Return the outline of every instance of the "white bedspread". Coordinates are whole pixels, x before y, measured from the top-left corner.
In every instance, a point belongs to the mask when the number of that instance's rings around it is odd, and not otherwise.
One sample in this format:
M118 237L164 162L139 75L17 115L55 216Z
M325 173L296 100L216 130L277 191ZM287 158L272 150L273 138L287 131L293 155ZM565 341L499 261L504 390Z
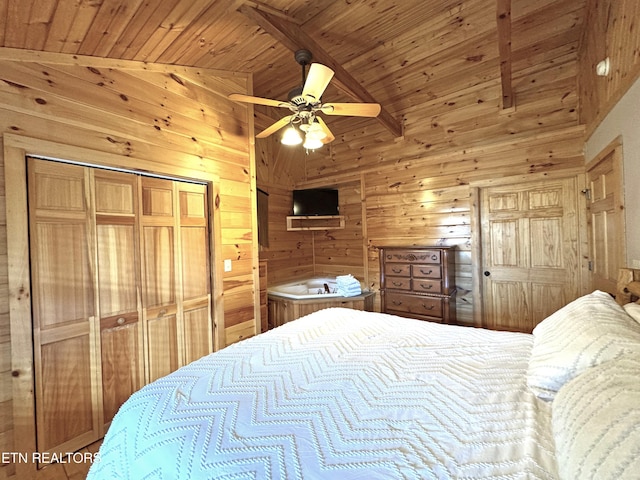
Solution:
M346 309L334 308L317 312L203 358L141 389L123 405L112 424L100 450L100 459L91 469L88 479L362 479L542 479L557 478L549 406L527 391L525 375L533 338L529 335L444 325Z

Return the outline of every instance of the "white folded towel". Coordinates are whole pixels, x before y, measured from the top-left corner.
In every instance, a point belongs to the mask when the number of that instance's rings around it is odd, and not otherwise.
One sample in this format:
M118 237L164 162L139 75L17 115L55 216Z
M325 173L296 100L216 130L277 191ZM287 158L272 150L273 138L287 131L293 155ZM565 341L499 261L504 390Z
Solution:
M359 281L354 277L350 274L346 275L338 276L336 278L336 283L339 285L348 285L359 284Z
M354 277L350 274L336 277L337 291L340 295L347 297L360 295L362 292L360 282Z

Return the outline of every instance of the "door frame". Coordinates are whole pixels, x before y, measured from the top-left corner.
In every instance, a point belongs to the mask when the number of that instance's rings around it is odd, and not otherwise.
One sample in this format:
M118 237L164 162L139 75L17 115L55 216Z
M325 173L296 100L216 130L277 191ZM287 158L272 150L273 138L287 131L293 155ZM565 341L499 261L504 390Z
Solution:
M220 209L220 184L218 176L207 172L135 158L13 134L6 132L3 136L6 211L7 239L9 311L13 408L14 450L28 455L36 451L36 431L32 327L30 265L28 221L26 156L55 159L62 159L86 165L167 177L178 180L202 182L207 185L210 233L210 271L214 350L224 347L224 320L222 243ZM28 461L15 463L17 478L34 478L38 470L36 462Z
M589 250L587 233L586 197L581 193L586 187L586 177L584 168L573 168L557 172L549 172L527 175L523 175L476 181L469 184L470 190L470 213L472 274L473 322L475 326L485 327L483 297L484 297L482 275L484 269L482 263L483 258L481 204L482 190L489 187L507 185L516 185L544 180L556 180L570 178L576 178L578 206L578 253L580 261L579 290L581 294L587 294L590 285L588 267L588 254Z

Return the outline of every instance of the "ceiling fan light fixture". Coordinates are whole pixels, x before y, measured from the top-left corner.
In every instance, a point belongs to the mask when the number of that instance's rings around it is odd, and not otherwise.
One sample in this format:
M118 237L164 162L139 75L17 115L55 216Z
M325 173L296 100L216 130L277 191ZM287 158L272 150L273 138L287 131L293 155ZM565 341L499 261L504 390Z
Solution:
M302 124L299 128L305 132L305 138L310 139L318 140L322 140L327 137L327 134L317 120L313 120L308 124Z
M306 137L303 147L307 150L315 150L322 147L324 145L322 141L307 134Z
M298 145L303 142L303 140L300 134L296 128L291 124L284 132L281 141L281 143L285 145L292 146Z
M322 96L334 75L334 70L324 65L317 63L310 64L312 56L308 50L302 49L295 52L295 61L301 65L302 77L302 84L290 91L286 102L243 94L234 93L229 95L230 100L247 103L289 109L291 114L282 118L255 135L257 139L263 139L288 126L281 139L282 144L289 145L297 145L303 142L303 136L306 137L305 148L312 149L318 148L335 140L335 137L322 118L318 113L329 115L365 117L377 117L381 110L381 106L376 103L336 103L326 104L322 102ZM309 64L308 76L306 69Z

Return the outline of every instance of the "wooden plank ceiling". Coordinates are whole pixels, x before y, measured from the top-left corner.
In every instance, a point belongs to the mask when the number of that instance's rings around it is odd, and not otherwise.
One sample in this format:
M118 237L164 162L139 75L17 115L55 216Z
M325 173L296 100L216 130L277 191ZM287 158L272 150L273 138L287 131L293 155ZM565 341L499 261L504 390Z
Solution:
M253 73L255 96L286 100L289 90L301 84L301 67L294 61L292 48L308 48L326 64L340 69L324 94L323 101L377 101L384 109L378 119L332 117L325 119L332 130L348 129L362 123L381 121L392 138L399 135L404 114L419 105L449 98L455 93L470 94L477 85L494 78L502 83L504 107L517 106L518 78L526 71L576 59L585 16L585 0L271 0L267 3L244 0L0 0L0 45L5 47L198 67Z

